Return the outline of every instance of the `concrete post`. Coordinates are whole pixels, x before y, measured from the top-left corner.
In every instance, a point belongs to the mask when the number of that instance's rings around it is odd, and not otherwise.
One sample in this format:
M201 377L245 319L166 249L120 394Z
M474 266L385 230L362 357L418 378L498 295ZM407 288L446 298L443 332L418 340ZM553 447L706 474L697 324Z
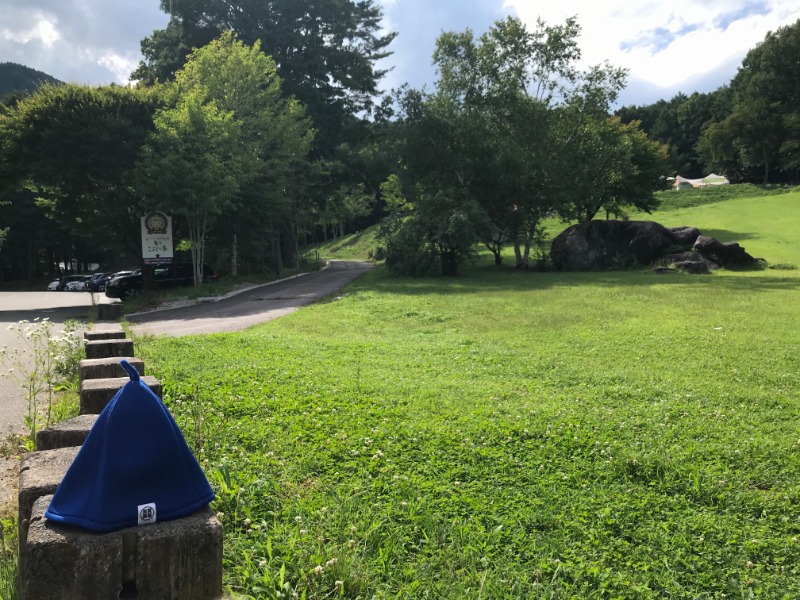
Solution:
M26 574L22 582L22 600L103 600L127 598L169 600L219 600L222 596L222 527L208 506L184 518L105 533L98 533L50 522L43 516L52 497L46 496L38 499L33 508L25 551Z

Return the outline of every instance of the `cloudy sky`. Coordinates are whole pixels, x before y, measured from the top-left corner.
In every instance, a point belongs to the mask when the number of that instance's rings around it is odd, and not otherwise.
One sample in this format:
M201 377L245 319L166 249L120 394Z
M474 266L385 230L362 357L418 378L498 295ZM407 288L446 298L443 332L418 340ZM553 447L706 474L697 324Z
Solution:
M554 2L528 0L376 0L383 4L387 29L399 32L386 66L394 67L383 83L387 89L407 82L416 88L436 81L430 58L437 35L444 30L461 31L470 26L478 35L499 18L515 14L533 26L538 16L550 24L561 23L568 16L577 15L583 31L580 41L585 66L605 61L629 70L628 87L621 98L621 104L648 104L679 92L708 92L730 81L746 52L764 38L767 32L800 19L800 2L793 0L565 0ZM140 59L139 40L167 24L167 16L159 10L159 0L0 0L0 62L14 62L38 69L65 81L98 84L125 81Z

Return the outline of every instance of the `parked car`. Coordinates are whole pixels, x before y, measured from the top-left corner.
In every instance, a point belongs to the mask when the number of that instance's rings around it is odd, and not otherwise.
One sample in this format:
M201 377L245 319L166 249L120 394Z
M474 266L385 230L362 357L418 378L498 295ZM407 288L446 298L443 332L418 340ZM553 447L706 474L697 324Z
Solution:
M71 281L67 283L64 289L67 291L86 291L87 287L87 283L91 278L91 276L83 276L82 278Z
M86 282L87 286L87 289L93 292L104 291L106 283L116 274L111 272L105 273L99 272L92 275L92 277Z
M157 287L161 289L186 286L190 286L194 284L193 267L191 263L178 263L168 266L156 267L154 279ZM140 269L128 275L115 277L106 284L105 293L109 298L130 298L142 290L144 286L144 280ZM211 281L217 278L209 265L203 265L204 281Z
M77 281L84 282L86 275L65 275L67 276L62 276L48 284L48 291L61 291L66 290L67 284L71 282Z

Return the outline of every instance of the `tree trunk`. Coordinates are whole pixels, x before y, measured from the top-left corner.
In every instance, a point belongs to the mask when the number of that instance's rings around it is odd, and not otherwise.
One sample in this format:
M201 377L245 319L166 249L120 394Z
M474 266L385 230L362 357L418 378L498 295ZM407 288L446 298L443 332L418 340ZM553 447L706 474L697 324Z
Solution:
M230 273L232 277L236 277L238 274L238 238L237 233L234 233L232 241L231 254Z
M194 275L194 282L195 286L199 286L203 281L204 245L204 240L207 222L207 213L201 213L190 220L189 226L190 232L190 241Z
M283 221L280 224L280 244L283 263L291 268L295 270L299 269L299 251L295 232L292 230L293 224Z
M514 242L515 264L516 268L524 268L523 262L522 253L520 246L520 242L519 237L515 237Z
M281 249L279 224L276 221L273 225L272 236L271 235L272 243L272 265L279 278L283 270L283 266Z

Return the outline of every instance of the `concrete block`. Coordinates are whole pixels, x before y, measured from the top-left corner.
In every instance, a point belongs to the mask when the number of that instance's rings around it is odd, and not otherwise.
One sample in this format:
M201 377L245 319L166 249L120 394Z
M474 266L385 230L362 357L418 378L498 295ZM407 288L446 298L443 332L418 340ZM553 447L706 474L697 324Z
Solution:
M19 490L18 499L18 519L20 548L24 543L32 508L34 503L40 497L53 494L63 478L81 447L66 447L57 449L34 452L23 455L20 462Z
M130 381L130 377L120 377L118 378L90 379L81 381L80 398L80 414L96 414L100 413L114 396L126 383ZM160 381L154 377L150 376L145 376L140 379L158 396L161 397L162 389Z
M133 341L126 339L110 339L106 340L100 340L88 341L85 343L86 359L93 359L113 357L120 357L135 356Z
M110 330L90 331L84 332L84 339L87 341L93 341L115 339L126 339L126 333L120 328L117 330Z
M48 428L37 431L37 449L41 451L82 445L97 419L98 414L88 414L78 416L56 424Z
M52 497L41 497L34 506L26 545L23 550L26 569L21 582L23 600L75 600L100 600L126 598L169 600L219 600L222 596L222 527L208 506L180 519L125 529L108 533L95 533L75 527L49 522L43 515Z
M118 320L122 318L124 314L124 307L122 303L116 302L115 303L101 304L97 304L98 314L98 320L102 321L107 320Z
M141 358L129 357L108 357L110 358L88 359L80 360L79 373L79 377L81 381L91 379L127 377L126 371L120 366L119 361L123 358L129 362L141 375L145 374L144 367L144 363Z

